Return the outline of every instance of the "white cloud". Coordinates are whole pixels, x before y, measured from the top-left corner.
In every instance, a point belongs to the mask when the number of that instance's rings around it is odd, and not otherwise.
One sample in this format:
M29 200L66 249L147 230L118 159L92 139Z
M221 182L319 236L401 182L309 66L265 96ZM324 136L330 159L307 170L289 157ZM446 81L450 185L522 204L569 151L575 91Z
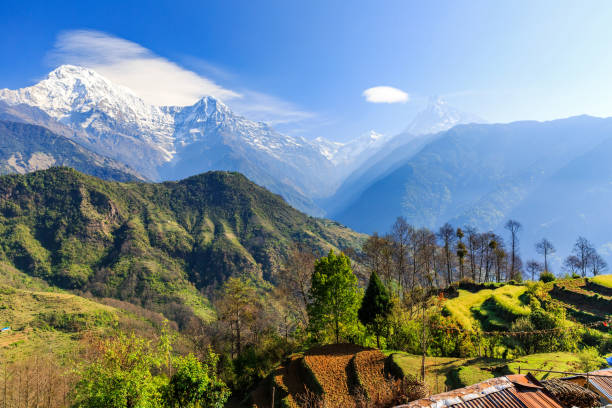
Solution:
M232 108L242 115L253 120L265 122L273 126L290 123L301 122L315 117L314 113L303 110L291 103L267 94L253 91L246 90L242 92L243 98L232 103Z
M155 54L149 50L136 43L101 32L88 30L65 31L59 35L54 48L48 56L54 64L70 64L88 67L98 72L115 83L128 87L147 102L157 105L191 105L203 96L209 95L225 101L242 97L238 93L220 86L213 81Z
M387 86L379 86L375 87L369 88L362 92L367 102L376 103L406 103L409 99L409 95L405 92L399 89L393 87Z
M238 113L252 120L260 121L279 126L292 123L302 125L305 121L317 118L316 114L304 110L292 103L271 95L247 89L231 90L217 83L211 76L220 80L236 80L236 76L197 57L185 56L181 58L192 70L186 68L172 61L157 55L150 50L136 43L102 32L90 30L74 30L61 33L58 37L53 50L49 53L48 58L53 65L70 64L91 68L115 83L125 86L149 103L157 105L191 105L204 96L209 95L222 100Z

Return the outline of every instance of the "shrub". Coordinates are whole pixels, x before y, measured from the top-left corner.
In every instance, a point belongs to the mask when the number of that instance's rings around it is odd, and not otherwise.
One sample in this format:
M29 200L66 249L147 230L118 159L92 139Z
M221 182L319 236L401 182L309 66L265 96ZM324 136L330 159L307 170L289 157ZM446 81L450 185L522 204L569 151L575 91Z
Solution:
M577 355L579 362L580 368L583 372L587 372L596 370L600 369L604 365L604 361L601 357L596 349L592 347L587 347L580 351Z
M544 282L545 283L551 282L555 280L555 276L550 272L545 271L540 274L540 281Z

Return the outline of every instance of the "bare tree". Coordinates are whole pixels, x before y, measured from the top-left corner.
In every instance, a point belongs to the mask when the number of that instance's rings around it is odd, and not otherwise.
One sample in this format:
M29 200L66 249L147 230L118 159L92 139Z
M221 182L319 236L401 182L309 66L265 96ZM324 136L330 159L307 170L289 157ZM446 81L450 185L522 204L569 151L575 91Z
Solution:
M589 261L589 265L591 269L593 276L596 276L607 270L608 266L606 261L595 251L593 251L590 257Z
M535 244L535 248L538 254L544 255L544 271L550 272L547 261L548 257L556 252L555 248L551 242L545 238Z
M308 321L307 309L308 301L308 295L310 288L312 274L314 270L314 265L316 258L312 252L305 248L301 248L295 245L291 250L287 261L285 265L284 272L280 277L279 287L284 292L295 302L295 307L300 317L302 324L307 325Z
M398 217L392 227L392 236L395 248L394 255L398 279L398 296L401 295L407 269L408 269L408 250L410 242L410 237L413 230L413 227L409 225L404 217Z
M584 237L580 236L574 245L572 252L576 256L577 260L577 266L581 273L582 277L586 277L589 264L590 260L595 252L594 248L590 242Z
M505 228L510 232L511 236L511 253L510 276L512 280L517 274L517 257L519 240L518 238L518 234L522 228L522 225L518 221L510 219L505 225Z
M571 274L575 274L581 270L580 265L580 260L577 256L573 255L569 255L564 261L563 265L563 269L571 273Z
M545 269L541 263L535 260L529 260L528 262L527 260L526 268L527 272L531 274L531 280L533 281L535 280L535 276L536 272L538 275Z
M363 254L363 261L370 273L375 272L382 278L386 285L390 284L392 277L393 245L388 236L382 237L375 233L367 239L362 248Z

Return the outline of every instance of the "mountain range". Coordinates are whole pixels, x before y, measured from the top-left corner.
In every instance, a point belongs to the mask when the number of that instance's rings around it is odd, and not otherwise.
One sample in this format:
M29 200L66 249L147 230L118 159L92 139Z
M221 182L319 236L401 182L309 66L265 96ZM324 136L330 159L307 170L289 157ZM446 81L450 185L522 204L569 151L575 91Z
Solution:
M345 143L333 142L322 138L308 139L281 134L265 123L255 122L234 113L222 102L208 95L191 106L157 106L148 104L128 89L113 83L93 70L77 66L63 65L54 70L43 80L32 86L16 90L0 89L0 119L40 125L79 144L92 152L128 166L150 181L176 180L210 170L228 170L241 172L254 181L281 195L292 205L313 215L323 215L325 210L315 203L332 195L345 177L361 166L392 139L372 131ZM433 101L430 107L409 126L415 134L427 133L430 129L443 129L464 121L459 113L446 107L442 101Z
M320 138L309 139L282 134L267 124L253 121L236 114L220 100L207 96L190 106L156 106L148 104L128 89L117 85L90 69L68 65L57 68L36 85L16 90L0 89L0 136L5 150L0 150L0 168L3 173L14 172L22 173L59 164L111 180L178 180L210 170L236 171L284 198L290 205L311 215L329 217L361 232L386 232L395 218L403 214L412 225L434 228L447 221L455 225L472 225L482 230L503 230L502 225L509 216L525 222L524 246L530 248L534 240L545 235L557 239L559 251L568 252L576 235L586 235L604 249L612 246L605 232L612 222L598 206L607 201L609 168L605 157L612 134L611 120L583 116L546 122L527 121L504 124L485 124L481 119L453 108L440 98L431 98L427 106L397 135L382 135L372 130L344 144Z

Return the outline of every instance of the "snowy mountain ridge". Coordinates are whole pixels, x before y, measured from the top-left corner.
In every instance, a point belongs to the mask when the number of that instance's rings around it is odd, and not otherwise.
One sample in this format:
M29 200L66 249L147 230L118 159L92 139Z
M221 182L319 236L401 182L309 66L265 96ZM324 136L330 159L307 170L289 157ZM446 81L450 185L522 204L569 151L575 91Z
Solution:
M253 181L281 195L292 205L311 214L322 215L323 211L314 204L314 200L330 197L346 177L378 152L388 147L392 137L371 131L347 142L335 142L320 137L313 140L282 134L265 123L253 121L236 114L220 100L206 95L191 106L158 106L149 104L129 89L114 83L91 69L72 65L61 65L36 84L18 90L0 89L0 118L44 126L80 144L91 151L129 166L150 180L174 180L211 170L225 170L242 172ZM439 100L414 120L410 127L418 134L444 128L463 121L463 117Z

